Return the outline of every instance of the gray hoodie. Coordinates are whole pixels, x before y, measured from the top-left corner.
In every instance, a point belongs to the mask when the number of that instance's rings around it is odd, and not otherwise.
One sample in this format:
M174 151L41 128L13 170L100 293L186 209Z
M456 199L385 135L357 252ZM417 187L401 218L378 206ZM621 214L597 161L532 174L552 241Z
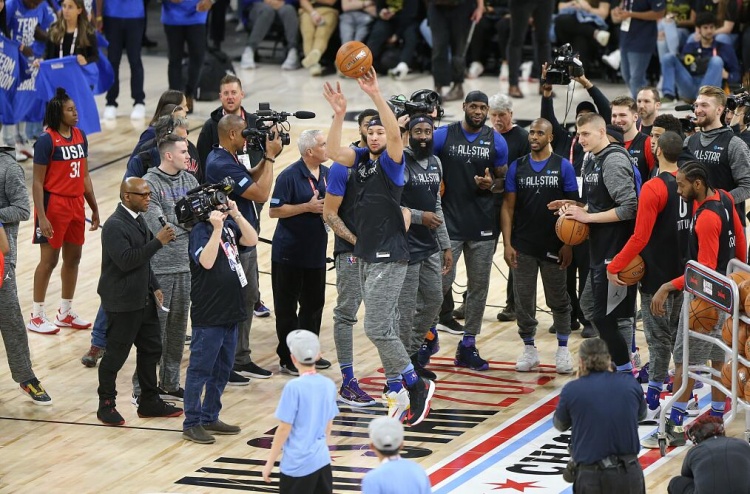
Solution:
M162 228L159 219L160 215L166 220L167 224L175 230L176 240L167 244L154 255L151 260L151 266L155 275L189 272L188 242L189 238L189 231L177 222L175 211L175 203L189 191L199 185L194 176L184 170L174 175L170 175L158 168L150 168L143 178L148 184L152 193L148 211L144 213L144 217L150 230L155 234Z
M731 139L727 149L729 162L732 176L735 184L735 188L728 191L732 196L735 203L741 203L750 198L750 150L743 140L735 135ZM730 127L721 127L719 128L699 133L701 146L709 146L720 134L727 132L734 133Z

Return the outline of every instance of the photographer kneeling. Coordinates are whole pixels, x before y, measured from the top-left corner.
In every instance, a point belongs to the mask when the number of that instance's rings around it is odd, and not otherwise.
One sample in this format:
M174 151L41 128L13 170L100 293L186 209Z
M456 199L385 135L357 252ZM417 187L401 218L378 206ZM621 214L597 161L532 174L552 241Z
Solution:
M232 372L239 324L247 319L247 305L244 297L249 283L240 263L239 247L254 247L258 240L256 231L240 212L235 201L227 200L225 205L220 205L207 216L202 215L190 233L188 246L191 274L191 315L192 329L191 352L187 373L184 396L185 418L183 425L183 438L201 444L213 443L215 439L211 434L239 434L240 427L226 424L218 419L221 408L221 396ZM205 386L205 396L201 404L201 397Z
M646 416L646 405L641 387L631 375L612 371L612 364L606 343L600 337L582 341L579 350L579 378L564 385L553 419L554 426L562 432L572 428L570 448L572 459L563 475L566 480L573 483L573 493L637 494L646 492L643 472L637 457L640 446L637 423Z

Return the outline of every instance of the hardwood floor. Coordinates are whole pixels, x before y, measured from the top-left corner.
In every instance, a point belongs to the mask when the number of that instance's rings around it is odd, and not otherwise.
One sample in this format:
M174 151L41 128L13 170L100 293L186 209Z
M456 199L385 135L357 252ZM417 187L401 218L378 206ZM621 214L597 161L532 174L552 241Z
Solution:
M5 364L0 365L0 492L217 492L221 489L276 493L275 483L267 488L259 476L276 422L274 411L287 377L278 375L274 316L254 321L251 337L254 361L276 373L270 380L253 380L248 387L228 387L223 397L222 420L242 426L240 436L219 436L215 445L203 446L181 440L181 419L139 419L129 401L134 363L133 354L118 377L118 408L127 421L124 428L103 427L97 420L97 370L83 367L79 360L90 346L90 332L64 329L54 337L28 333L34 369L55 402L52 407L37 407L20 394ZM571 378L554 374L555 337L547 332L552 317L540 310L538 342L544 365L538 373L518 374L512 368L522 348L514 323L499 323L495 316L504 303L507 270L500 251L495 255L483 330L477 344L484 357L492 361L492 369L481 374L453 367L452 361L458 337L441 333L441 349L432 366L439 377L431 418L415 430L407 430L405 455L415 459L429 471L437 492L564 492L568 487L559 476L563 456L545 458L533 450L546 451L559 435L549 430L549 414L554 410L555 396ZM331 113L321 95L323 78L310 78L306 71L281 72L276 66L241 72L245 88L245 109L252 111L263 100L279 111L311 110L318 114L314 121L291 120L292 144L276 162L275 174L298 158L294 139L304 128L328 129ZM103 221L115 210L126 159L145 125L128 121L128 64L122 63L121 117L113 124L105 122L102 133L90 136L90 169ZM367 422L385 408L354 410L344 406L335 422L333 455L336 492L358 492L361 475L377 463L367 451ZM74 306L81 316L93 321L99 302L96 290L100 267L100 232L87 232ZM364 389L378 397L384 381L377 353L362 331L361 321L355 328L355 369ZM40 256L31 244L32 224L24 221L19 234L18 287L24 318L30 313L33 273ZM329 270L321 340L324 353L335 365L322 373L340 384L332 333L332 311L336 300L335 273ZM647 477L649 492L665 492L668 479L679 471L684 452L671 452L666 462L649 455L652 466ZM149 116L166 84L166 60L145 57ZM430 76L418 73L406 81L380 80L383 94L406 94L433 85ZM266 304L273 308L270 281L270 245L259 244L260 289ZM525 100L516 100L515 118L529 120L538 116L539 106L535 83L527 85ZM371 105L354 81L328 77L329 81L342 83L352 112ZM219 102L197 102L195 115L191 115L191 139L195 140L203 121ZM491 94L508 86L492 76L466 82L464 90L481 89ZM46 301L50 311L60 302L59 268L52 276ZM271 239L276 223L263 212L261 237ZM461 118L461 103L448 103L444 123ZM559 88L555 105L562 122L565 102L564 88ZM462 292L466 273L461 261L454 290ZM356 139L356 125L348 122L344 138L347 142ZM622 87L604 86L609 97L622 92ZM737 420L729 431L740 437L742 420ZM570 107L582 99L583 90L577 88ZM574 353L581 340L575 332L570 345ZM637 332L638 344L645 350L643 332ZM190 352L185 348L182 382ZM539 306L544 308L543 290L539 290ZM23 164L30 182L31 163ZM511 449L529 454L519 457ZM0 361L7 357L0 349Z

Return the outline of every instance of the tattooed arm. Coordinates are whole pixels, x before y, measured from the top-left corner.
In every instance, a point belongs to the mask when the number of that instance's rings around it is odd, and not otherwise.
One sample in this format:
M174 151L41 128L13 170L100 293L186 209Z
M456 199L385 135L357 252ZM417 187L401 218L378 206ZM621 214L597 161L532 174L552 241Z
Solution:
M323 210L323 218L337 236L353 245L357 243L357 238L345 224L338 214L338 211L344 197L328 193L325 196Z

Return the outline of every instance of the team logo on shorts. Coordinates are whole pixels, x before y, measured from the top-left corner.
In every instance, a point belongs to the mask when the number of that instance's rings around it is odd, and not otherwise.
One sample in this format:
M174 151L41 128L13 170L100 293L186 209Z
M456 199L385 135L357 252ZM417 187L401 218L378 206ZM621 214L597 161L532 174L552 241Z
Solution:
M43 237L43 235L40 227L37 227L36 230L36 237L39 239Z

